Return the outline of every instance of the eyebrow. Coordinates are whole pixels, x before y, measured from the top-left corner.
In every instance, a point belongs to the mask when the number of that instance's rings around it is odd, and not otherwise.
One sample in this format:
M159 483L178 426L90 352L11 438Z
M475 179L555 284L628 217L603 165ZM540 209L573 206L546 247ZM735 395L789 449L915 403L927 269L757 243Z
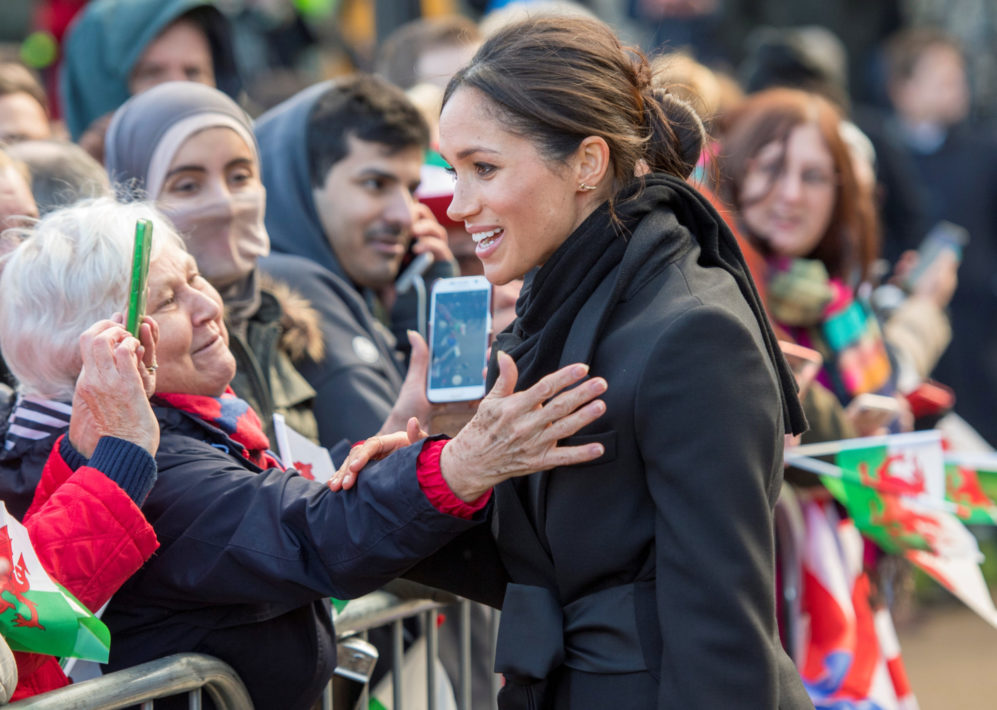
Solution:
M201 166L197 165L182 165L171 170L167 173L166 178L168 178L178 173L183 172L193 171L198 172L207 172L205 168Z
M492 154L497 154L498 150L475 146L473 147L467 148L458 152L456 156L458 160L463 159L477 152L480 152Z
M401 181L398 175L392 172L383 170L376 168L368 167L359 172L356 177L358 179L366 179L372 177L374 177L397 182Z

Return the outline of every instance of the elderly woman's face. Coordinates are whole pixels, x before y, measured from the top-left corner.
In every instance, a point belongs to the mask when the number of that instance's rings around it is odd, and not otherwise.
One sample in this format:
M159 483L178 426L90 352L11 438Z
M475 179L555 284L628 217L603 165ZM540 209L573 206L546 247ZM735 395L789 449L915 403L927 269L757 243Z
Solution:
M199 274L193 257L176 246L168 245L150 265L148 304L148 313L158 323L160 336L157 348L157 392L218 396L222 394L235 374L235 360L228 347L228 334L223 322L222 301L216 290Z
M265 196L254 151L235 130L225 127L213 127L195 133L184 141L171 161L161 192L157 197L158 205L172 220L185 238L187 246L205 277L217 288L222 289L246 277L256 265L259 258L269 253L269 240L263 227Z

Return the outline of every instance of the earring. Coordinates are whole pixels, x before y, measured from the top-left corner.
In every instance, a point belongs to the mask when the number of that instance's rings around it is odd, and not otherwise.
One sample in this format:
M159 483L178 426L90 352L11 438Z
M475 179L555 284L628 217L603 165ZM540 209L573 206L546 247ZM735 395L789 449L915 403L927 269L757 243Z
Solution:
M597 189L597 186L591 185L583 182L578 185L578 190L585 191L591 191Z

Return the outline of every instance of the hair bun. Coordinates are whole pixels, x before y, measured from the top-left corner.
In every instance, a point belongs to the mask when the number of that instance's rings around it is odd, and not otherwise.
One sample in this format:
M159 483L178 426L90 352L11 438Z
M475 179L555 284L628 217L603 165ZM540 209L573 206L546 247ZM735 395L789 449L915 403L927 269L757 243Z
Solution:
M685 170L682 177L686 178L691 175L698 162L707 140L707 134L702 120L690 103L661 88L653 89L653 97L659 106L673 133L672 141L676 154ZM651 140L657 140L658 136L654 135Z

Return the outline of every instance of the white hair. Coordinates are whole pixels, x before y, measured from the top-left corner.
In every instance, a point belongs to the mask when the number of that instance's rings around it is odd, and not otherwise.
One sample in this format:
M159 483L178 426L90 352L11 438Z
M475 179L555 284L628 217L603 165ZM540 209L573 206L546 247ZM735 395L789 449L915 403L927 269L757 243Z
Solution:
M0 350L24 394L66 401L71 400L82 364L78 342L82 333L94 323L127 308L135 225L138 219L149 219L153 225L151 261L170 243L185 251L183 243L170 222L150 204L144 202L120 203L108 197L80 202L50 213L31 228L23 230L24 241L4 258L0 275Z

